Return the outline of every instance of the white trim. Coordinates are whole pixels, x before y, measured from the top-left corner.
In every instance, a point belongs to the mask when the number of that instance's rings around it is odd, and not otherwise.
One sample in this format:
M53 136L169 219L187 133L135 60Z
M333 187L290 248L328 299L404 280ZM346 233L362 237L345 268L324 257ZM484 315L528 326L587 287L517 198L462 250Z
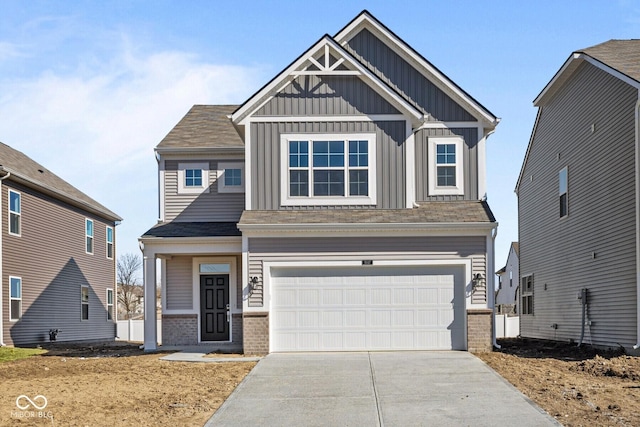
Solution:
M160 221L164 221L165 216L166 200L165 202L166 192L166 173L165 168L166 164L164 158L161 158L159 162L159 173L158 178L159 182L158 191L158 204L159 202L158 211L158 217Z
M477 154L477 182L478 198L481 199L485 197L487 193L486 180L486 141L490 133L487 135L484 134L484 128L480 126L477 128L478 136L479 140L476 146Z
M80 319L82 322L89 321L90 319L90 287L87 285L81 285L81 308L80 312L81 316ZM83 306L87 305L87 318L83 320ZM84 294L83 290L87 288L87 300L86 302L83 300Z
M235 257L221 257L211 256L209 257L193 257L192 260L193 311L197 313L198 331L198 343L219 342L232 342L233 334L233 314L242 313L242 308L237 306L237 263ZM200 275L210 275L215 273L200 273L199 265L208 263L229 264L230 268L229 273L219 273L229 275L229 305L230 309L229 330L229 340L225 341L201 341L201 320L200 297ZM173 312L177 310L172 310L172 314Z
M483 123L476 121L452 122L454 121L427 121L420 126L417 130L426 129L440 129L463 128L478 128L483 129ZM483 132L480 132L479 135L483 135Z
M260 108L272 98L273 94L293 80L296 72L304 72L307 64L312 62L308 59L315 55L322 49L327 53L329 48L337 59L346 58L342 64L349 65L360 74L360 78L388 102L397 109L405 112L408 116L413 118L412 122L417 125L423 121L424 117L422 113L394 91L361 63L354 58L341 46L329 36L325 36L309 49L288 67L279 74L268 84L256 93L232 114L232 121L237 124L245 125L247 117ZM334 74L340 72L335 70L327 71L323 74Z
M249 280L249 238L243 235L242 238L242 255L241 259L242 271L242 279L241 283L242 289L243 311L245 310L244 306L247 305L249 296L249 288L248 284Z
M9 316L8 316L10 323L14 323L19 321L22 317L23 311L23 290L22 277L14 276L9 275L8 289L9 303ZM11 283L12 279L17 279L20 283L20 298L15 298L11 297ZM11 302L14 300L20 300L20 310L19 317L16 319L12 318Z
M251 148L252 144L251 137L251 123L249 123L244 127L245 139L245 150L244 154L245 168L245 210L252 210L252 201L251 203L253 187L252 182L253 177L252 170L252 163Z
M85 247L85 253L91 255L93 255L95 251L95 222L91 219L85 217L85 239L84 243ZM87 232L87 228L88 222L91 222L91 229L92 233L90 236ZM91 252L88 251L87 238L91 237Z
M107 259L113 260L114 256L115 244L115 239L114 228L110 226L106 226L105 233L105 255ZM111 243L111 257L109 257L109 244L110 243ZM111 234L112 240L109 242L109 234L109 230L111 230Z
M473 109L477 113L473 116L480 116L489 124L494 127L498 124L499 119L495 117L485 108L467 94L447 77L424 59L414 50L384 27L378 23L376 19L367 13L362 13L334 37L343 46L362 29L366 28L381 40L385 44L417 70L425 77L453 99Z
M177 188L178 194L195 194L208 193L210 184L209 177L209 169L210 167L208 162L192 163L183 162L178 164L177 176L178 182ZM202 182L200 186L186 186L185 177L185 171L188 170L199 170L203 173L201 178Z
M294 268L317 267L326 267L329 269L337 267L357 267L364 268L361 260L343 260L337 257L330 260L315 261L301 260L275 261L267 261L263 262L263 307L250 308L245 306L245 312L264 312L264 308L268 307L269 317L273 311L271 293L271 273L273 268ZM467 343L467 310L471 308L478 308L478 304L472 304L471 299L470 285L472 278L472 260L469 258L451 258L447 259L412 259L410 260L374 259L374 266L406 266L431 267L442 266L454 267L459 266L464 268L465 275L464 279L465 287L464 326L464 342ZM273 324L270 321L269 330L269 351L272 351Z
M280 202L282 206L314 206L347 205L376 205L377 199L377 185L376 156L377 146L375 133L345 134L340 133L330 134L287 134L283 133L280 137L281 168L280 173ZM326 140L341 140L345 142L344 147L344 188L345 196L316 196L310 195L313 191L313 141L323 141ZM368 196L349 196L348 174L349 168L348 142L352 140L366 140L368 144ZM308 141L308 190L309 196L293 197L289 195L289 141Z
M17 190L8 189L8 202L7 204L8 214L7 231L9 235L20 237L22 229L22 196L21 192L15 191ZM17 194L19 196L20 212L17 213L19 220L18 233L11 232L11 215L16 213L11 210L11 193Z
M450 136L446 137L428 137L428 193L430 196L437 195L464 195L464 185L465 177L463 163L464 165L464 141L462 137L456 136ZM454 144L456 149L455 157L456 157L455 169L456 177L456 186L437 186L437 179L436 146L444 144Z
M366 122L389 121L407 121L407 116L400 114L372 114L370 115L350 115L336 116L320 115L314 116L304 115L298 116L294 115L276 116L252 116L246 120L249 123L257 123L266 122L270 123L275 122Z
M219 162L217 169L218 171L216 181L217 179L218 191L220 193L241 193L245 192L245 166L244 162ZM241 177L241 185L237 186L230 186L226 185L225 180L225 174L227 169L239 169Z
M405 208L413 208L416 198L416 181L415 164L416 160L415 155L415 135L411 128L410 123L406 122L406 137L404 145L405 145L405 171L406 175L405 182Z
M114 289L112 288L106 288L106 298L105 303L107 310L107 321L111 321L114 322L116 321L116 317L114 307ZM112 302L113 303L109 304L109 291L111 291L112 295ZM112 315L110 320L109 318L109 306L111 306L112 310Z

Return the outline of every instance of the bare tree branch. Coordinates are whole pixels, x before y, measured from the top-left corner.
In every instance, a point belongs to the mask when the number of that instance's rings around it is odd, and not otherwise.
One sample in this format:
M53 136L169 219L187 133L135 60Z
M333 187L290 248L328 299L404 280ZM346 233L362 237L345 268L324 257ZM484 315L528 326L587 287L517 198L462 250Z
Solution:
M121 309L128 320L136 311L140 305L140 298L142 295L142 287L138 282L138 273L142 265L141 256L131 253L127 253L122 255L118 258L116 268L118 287L118 302Z

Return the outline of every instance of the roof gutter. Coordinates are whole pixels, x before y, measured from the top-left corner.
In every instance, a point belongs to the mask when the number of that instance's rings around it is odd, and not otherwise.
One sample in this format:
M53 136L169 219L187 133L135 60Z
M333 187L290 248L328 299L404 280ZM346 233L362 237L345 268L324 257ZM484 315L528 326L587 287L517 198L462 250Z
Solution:
M3 275L2 266L2 256L3 252L2 235L1 224L2 226L2 222L0 219L0 347L6 346L3 339L3 300L2 279ZM11 174L10 172L5 170L1 165L0 167L0 173L4 173L4 175L0 177L0 218L1 220L2 204L2 191L1 189L3 180L9 178Z
M68 194L50 188L42 183L24 176L13 170L4 167L0 167L0 170L3 170L12 175L12 179L33 188L35 188L42 193L67 202L75 206L97 215L103 218L118 222L122 221L122 218L112 212L99 209L92 206L86 202Z

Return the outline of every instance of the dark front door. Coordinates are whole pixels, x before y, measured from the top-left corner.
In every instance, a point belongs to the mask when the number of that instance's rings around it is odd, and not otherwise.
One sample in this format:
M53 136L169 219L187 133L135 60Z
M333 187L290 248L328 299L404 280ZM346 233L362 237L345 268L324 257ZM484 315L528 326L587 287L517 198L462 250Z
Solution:
M200 279L200 291L201 341L229 341L229 323L230 319L229 304L229 275L203 275Z

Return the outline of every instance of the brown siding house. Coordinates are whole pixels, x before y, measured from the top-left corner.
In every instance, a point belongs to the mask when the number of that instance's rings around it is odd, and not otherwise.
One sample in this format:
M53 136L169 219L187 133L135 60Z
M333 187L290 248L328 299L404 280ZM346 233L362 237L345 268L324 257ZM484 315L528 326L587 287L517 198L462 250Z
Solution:
M18 345L48 342L53 334L58 341L104 340L115 339L116 304L115 255L115 228L121 218L22 153L0 142L0 205L1 221L0 256L0 345Z

